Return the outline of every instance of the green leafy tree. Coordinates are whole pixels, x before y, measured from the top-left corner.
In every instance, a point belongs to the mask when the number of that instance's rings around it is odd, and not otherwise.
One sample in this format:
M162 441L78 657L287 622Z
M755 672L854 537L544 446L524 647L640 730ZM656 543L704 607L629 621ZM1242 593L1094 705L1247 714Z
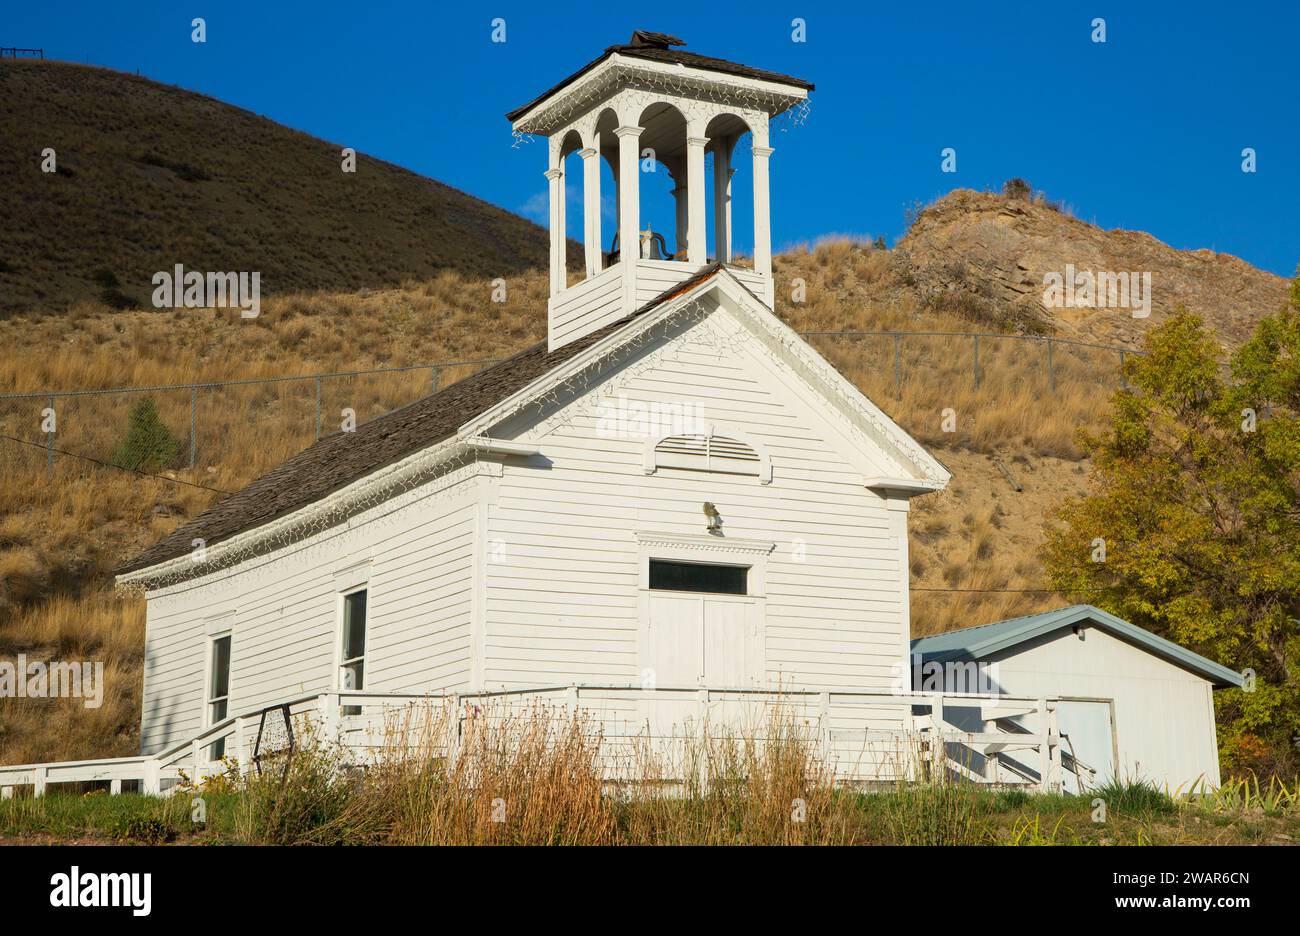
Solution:
M1125 368L1130 388L1114 395L1111 424L1102 434L1080 436L1096 467L1092 494L1065 502L1047 533L1043 556L1052 587L1094 604L1255 678L1253 688L1217 692L1221 756L1229 770L1292 775L1300 765L1294 738L1300 734L1300 362L1300 280L1296 278L1287 307L1260 322L1253 336L1223 368L1217 345L1199 317L1182 312L1149 333L1146 356L1130 356Z
M182 447L181 443L168 428L159 415L152 397L143 397L132 409L128 418L127 434L114 452L111 461L115 464L128 469L150 472L176 465Z

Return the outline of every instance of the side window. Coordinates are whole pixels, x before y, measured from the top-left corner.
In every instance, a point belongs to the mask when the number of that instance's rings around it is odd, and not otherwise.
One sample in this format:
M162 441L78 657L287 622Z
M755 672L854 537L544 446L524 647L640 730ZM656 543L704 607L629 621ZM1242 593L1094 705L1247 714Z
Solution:
M206 706L207 725L214 725L225 719L228 715L232 636L228 634L212 638L210 646L210 665ZM210 745L210 755L212 760L219 760L225 755L225 739L223 738Z
M365 652L367 609L367 591L363 589L343 596L342 636L339 683L341 690L361 690L365 688ZM354 706L346 706L343 714L359 714L361 708Z

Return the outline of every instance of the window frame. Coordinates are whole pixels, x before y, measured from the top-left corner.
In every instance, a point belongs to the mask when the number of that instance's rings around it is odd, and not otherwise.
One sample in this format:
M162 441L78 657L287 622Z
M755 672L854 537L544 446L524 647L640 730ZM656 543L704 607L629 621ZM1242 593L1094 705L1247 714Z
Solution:
M230 717L230 701L232 697L233 679L233 627L228 623L218 623L215 627L211 621L206 636L202 728L207 729ZM225 696L214 697L216 678L217 644L223 640L228 641L226 655ZM221 738L207 745L210 761L220 761L226 752L226 738ZM214 716L213 711L218 702L224 705L224 714L219 717Z
M696 594L735 597L751 597L750 581L753 577L754 567L752 563L736 561L730 562L720 562L697 558L686 559L678 558L668 558L657 555L652 555L647 558L647 589L653 592L667 592L677 594ZM657 563L675 566L688 566L733 569L741 569L744 573L743 580L744 588L741 592L712 590L692 588L676 588L656 587L653 583L652 567Z
M339 691L365 691L365 667L366 657L370 647L370 626L371 622L369 585L368 581L338 593L337 638L335 642L335 688ZM348 599L359 594L365 594L365 615L362 627L362 653L356 657L344 657L347 636L347 611L349 604ZM345 687L344 669L358 661L361 663L362 671L361 686Z

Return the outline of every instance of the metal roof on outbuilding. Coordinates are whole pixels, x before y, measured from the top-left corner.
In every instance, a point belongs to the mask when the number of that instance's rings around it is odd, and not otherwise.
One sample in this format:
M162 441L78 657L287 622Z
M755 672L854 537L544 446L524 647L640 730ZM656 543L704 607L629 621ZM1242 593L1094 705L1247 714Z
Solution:
M974 660L984 659L1063 628L1086 622L1098 627L1114 636L1205 678L1217 686L1242 687L1243 676L1222 665L1091 605L1081 604L917 639L911 642L912 653L921 655L923 661Z

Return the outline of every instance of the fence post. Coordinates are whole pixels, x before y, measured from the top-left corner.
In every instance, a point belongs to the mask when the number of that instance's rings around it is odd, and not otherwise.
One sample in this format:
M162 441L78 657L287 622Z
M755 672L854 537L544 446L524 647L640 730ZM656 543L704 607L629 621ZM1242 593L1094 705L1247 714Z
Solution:
M1050 725L1046 699L1039 697L1037 704L1037 725L1040 743L1040 792L1047 793L1050 789L1050 780L1052 764Z
M33 792L34 797L41 797L45 795L47 783L48 768L44 766L35 767L34 777Z
M333 744L339 740L340 730L340 723L339 716L341 701L339 694L335 693L323 693L319 699L319 704L322 723L322 734L326 743Z
M144 763L144 773L141 784L143 793L158 796L161 792L161 764L155 759Z
M830 718L830 692L821 692L819 698L820 746L823 770L830 763L831 751Z
M448 706L448 729L449 733L446 757L447 772L451 772L455 769L459 758L461 745L461 706L459 694L452 694L445 699Z
M942 694L932 695L930 702L931 710L931 728L929 778L934 783L941 779L940 771L946 756L946 747L941 726L944 720L944 700Z
M246 724L244 716L238 716L235 723L236 729L235 733L237 753L237 764L241 776L245 774L248 760L246 752L247 740Z
M192 471L196 467L196 421L197 399L197 387L191 386L191 414L190 437L190 453L189 466Z
M973 364L974 388L979 390L980 384L979 349L979 335L973 335Z
M431 368L431 393L435 393L438 392L440 380L440 368L435 366Z
M52 477L53 465L53 452L54 440L56 433L52 431L47 433L47 479ZM51 417L54 421L53 425L57 428L58 415L56 409L56 396L52 394L49 398L49 408Z
M901 353L900 349L901 341L901 335L893 334L895 396L897 400L901 400Z
M1046 363L1048 378L1049 390L1054 393L1056 388L1053 363L1053 344L1052 340L1049 336L1046 340Z
M322 380L318 376L315 381L316 393L316 421L315 438L319 440L321 433L322 417L321 413L322 401Z
M1126 357L1126 352L1122 348L1119 352L1120 370L1121 381L1123 390L1127 390L1128 386L1126 376L1124 372L1124 368Z

